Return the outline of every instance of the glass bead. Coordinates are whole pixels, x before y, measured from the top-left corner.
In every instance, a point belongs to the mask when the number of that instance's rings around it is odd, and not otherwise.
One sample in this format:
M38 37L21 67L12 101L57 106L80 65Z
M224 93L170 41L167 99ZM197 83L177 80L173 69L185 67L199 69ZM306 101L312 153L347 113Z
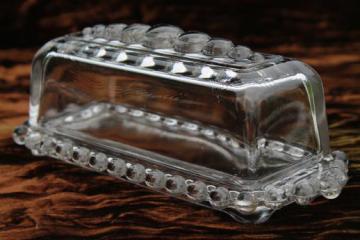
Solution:
M14 141L19 145L23 145L25 144L25 140L27 135L29 131L28 127L24 125L19 125L21 126L16 127L13 132L12 136Z
M111 24L106 27L105 33L105 37L110 40L120 40L124 29L127 25L125 24Z
M157 49L161 49L172 48L175 40L183 31L179 28L174 26L169 25L166 25L162 26L156 26L152 28L151 28L147 31L143 40L143 44L145 47Z
M184 192L186 188L185 179L181 176L176 175L174 176L168 176L166 179L166 181L165 186L167 191L171 193L176 194L184 193Z
M200 181L195 181L197 182L193 182L189 184L188 183L187 190L187 195L194 199L198 201L202 201L206 199L208 195L207 190L206 184Z
M229 56L234 59L237 60L242 60L247 59L252 56L253 52L247 47L239 45L235 47L229 52Z
M129 180L133 182L139 183L144 182L145 178L145 169L143 165L139 164L134 164L136 165L132 165L127 168L126 175Z
M123 29L121 36L121 41L127 44L133 44L140 43L143 39L145 35L146 31L151 27L149 25L141 24L133 24Z
M152 188L159 189L163 188L165 185L165 176L163 172L158 170L151 170L147 172L146 175L145 181L146 185Z
M203 53L204 54L211 57L223 57L227 56L228 52L234 47L234 45L231 41L222 39L212 39L206 44L202 51Z
M210 38L211 37L206 34L199 32L188 32L181 35L176 39L174 47L176 51L183 53L198 53L202 51L202 50L210 39Z
M211 204L216 207L223 207L227 205L229 201L229 192L226 188L222 187L219 187L209 193L210 201Z

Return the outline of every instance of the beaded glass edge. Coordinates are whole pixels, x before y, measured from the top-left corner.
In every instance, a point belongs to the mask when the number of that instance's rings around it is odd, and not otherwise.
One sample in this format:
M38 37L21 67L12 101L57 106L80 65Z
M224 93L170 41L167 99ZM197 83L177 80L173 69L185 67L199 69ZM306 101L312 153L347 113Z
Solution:
M136 67L163 72L167 74L176 75L201 80L214 81L223 84L228 84L241 82L239 74L243 71L257 70L284 60L282 56L277 55L263 54L258 52L254 52L246 46L240 45L235 46L230 40L216 38L212 38L205 33L197 32L184 32L176 26L164 25L151 27L143 24L134 24L130 25L120 24L112 24L107 26L103 25L96 25L93 27L84 28L81 33L71 34L63 38L58 39L56 45L56 51L61 54L65 54L87 59L115 64L123 64ZM193 61L200 61L197 65Z
M122 159L116 156L110 155L81 144L75 144L72 140L46 133L42 130L23 124L14 129L13 138L18 145L24 145L31 150L33 155L48 156L95 171L107 174L155 190L167 193L173 196L183 198L191 202L206 203L213 208L223 210L234 209L241 213L252 214L259 206L274 210L278 209L293 202L303 205L309 204L316 197L320 195L332 200L337 197L348 180L347 173L348 172L346 155L340 151L335 151L330 155L323 157L316 165L298 171L291 176L272 182L261 189L252 191L248 190L240 191L221 186L216 186L197 179L190 179L183 176L170 174L158 169L150 167L140 163Z

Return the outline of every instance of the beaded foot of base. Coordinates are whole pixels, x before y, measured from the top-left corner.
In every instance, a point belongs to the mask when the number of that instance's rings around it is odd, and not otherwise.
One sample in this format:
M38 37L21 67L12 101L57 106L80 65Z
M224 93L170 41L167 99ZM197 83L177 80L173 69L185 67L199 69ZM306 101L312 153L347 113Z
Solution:
M254 185L249 184L247 189L242 186L236 186L224 183L216 183L213 178L205 176L197 176L188 168L188 172L164 165L145 156L135 156L122 151L117 151L108 147L89 142L85 142L80 138L76 138L53 132L47 129L30 127L25 124L15 129L13 136L15 142L20 145L25 145L34 155L51 157L101 173L110 175L123 180L188 201L228 213L237 221L259 223L266 221L274 211L293 202L303 205L309 204L312 200L320 195L328 199L334 199L339 195L347 180L347 160L345 154L340 151L336 151L329 155L320 159L312 159L281 175L271 177L268 181ZM271 151L268 146L263 151Z

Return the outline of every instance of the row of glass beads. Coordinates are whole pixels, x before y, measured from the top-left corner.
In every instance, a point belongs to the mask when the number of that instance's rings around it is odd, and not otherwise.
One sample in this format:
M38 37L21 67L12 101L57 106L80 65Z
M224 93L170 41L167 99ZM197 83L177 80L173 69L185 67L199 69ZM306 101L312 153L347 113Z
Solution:
M161 71L167 74L182 76L195 79L211 80L222 83L228 83L237 82L241 80L238 72L234 69L229 69L222 67L216 67L205 62L196 64L194 62L181 60L182 59L169 58L153 53L150 54L142 51L138 51L108 46L104 46L99 43L88 43L74 40L61 43L57 43L57 50L59 53L68 54L88 59L114 64L118 64L139 67L151 70Z
M88 106L75 113L64 116L64 122L69 123L76 121L83 121L102 114L110 110L114 111L118 114L137 120L156 126L156 127L163 126L172 131L184 130L193 135L201 135L212 141L217 140L219 144L227 148L235 151L239 151L245 149L245 147L229 134L223 133L218 129L203 126L199 124L191 122L163 116L153 113L120 104L102 103L95 103ZM286 154L296 158L301 158L309 154L308 152L298 147L283 143L282 141L271 140L263 138L258 141L258 148L264 151L267 151L266 154L270 155L275 152ZM75 106L71 105L68 111L74 111Z
M264 60L264 58L261 54L252 52L249 48L241 45L236 46L229 40L217 38L212 38L207 34L200 32L185 32L178 27L170 25L159 25L151 27L149 25L141 24L133 24L129 25L123 24L112 24L107 26L103 25L96 25L93 27L85 27L82 32L84 39L90 40L98 38L99 39L105 39L109 41L117 41L127 45L140 44L146 48L158 50L159 49L170 49L176 52L184 54L200 54L207 57L215 58L219 58L230 61L247 63L256 62L260 62Z
M259 139L257 144L258 148L262 150L264 155L270 155L275 152L289 155L294 158L299 159L307 156L311 153L299 147L284 143L284 142L276 140L273 140L262 138L260 139Z
M146 168L143 164L128 162L120 158L108 155L102 152L97 151L93 151L87 147L75 144L69 140L63 140L40 132L32 129L25 125L21 125L14 130L13 137L14 141L20 145L24 145L31 150L32 154L38 156L50 156L64 161L100 172L106 172L110 175L120 178L125 179L137 184L143 184L150 188L158 190L164 190L173 195L185 196L190 200L199 202L208 201L213 207L220 208L225 208L230 206L236 197L242 195L238 192L229 190L224 187L217 187L212 185L208 185L201 181L196 181L189 179L185 179L183 176L167 174L157 169ZM257 207L254 204L254 209Z
M257 207L263 205L272 209L276 209L289 203L294 200L300 204L307 204L320 193L327 198L332 199L338 196L347 179L347 171L346 156L341 152L334 152L334 158L329 158L329 161L322 161L319 165L306 170L298 171L295 175L266 186L264 191L254 192L241 192L229 190L224 187L217 187L212 185L208 185L201 181L194 181L178 175L167 174L157 169L150 169L139 163L131 163L117 157L109 156L102 152L95 152L84 146L74 144L68 140L62 140L31 129L24 124L15 129L13 136L14 140L17 144L24 145L31 150L34 155L46 155L101 172L106 172L113 176L126 179L137 184L145 184L147 187L159 190L164 190L171 194L185 197L189 200L201 202L208 201L213 207L220 208L229 208L234 207L239 211L250 213L255 211Z
M221 133L220 131L215 129L202 126L196 123L191 122L177 119L173 117L167 117L157 114L149 112L139 109L131 108L131 107L119 104L114 104L106 103L102 105L104 111L112 109L118 114L127 117L131 118L135 120L139 119L141 121L157 127L162 126L166 127L169 131L179 131L183 130L193 135L200 135L204 136L210 140L218 140L222 145L231 149L239 149L240 147L238 140L237 140L225 133ZM97 110L99 108L97 103L96 105L90 106L89 109L93 109L93 116L100 114ZM84 110L87 111L88 109Z
M291 197L300 205L307 205L316 197L320 194L327 199L333 199L339 196L348 179L347 173L348 171L346 154L340 151L335 151L330 155L323 158L324 159L315 166L301 170L272 184L265 187L265 191L267 195L267 206L274 209L279 207Z

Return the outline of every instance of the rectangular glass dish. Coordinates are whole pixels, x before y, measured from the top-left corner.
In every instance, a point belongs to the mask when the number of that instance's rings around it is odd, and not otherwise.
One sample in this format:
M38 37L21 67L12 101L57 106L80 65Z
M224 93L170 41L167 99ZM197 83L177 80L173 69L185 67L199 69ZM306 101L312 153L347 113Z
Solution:
M241 222L264 222L276 210L293 202L305 205L320 194L328 198L337 197L347 180L347 161L343 152L330 152L323 90L320 78L314 70L302 62L276 55L257 53L244 46L235 46L230 40L209 38L205 33L192 32L186 33L174 26L158 26L113 24L108 26L99 25L50 41L35 56L32 70L29 121L14 131L14 140L20 144L24 144L36 155L46 155L96 171L104 173L198 204L226 212Z

